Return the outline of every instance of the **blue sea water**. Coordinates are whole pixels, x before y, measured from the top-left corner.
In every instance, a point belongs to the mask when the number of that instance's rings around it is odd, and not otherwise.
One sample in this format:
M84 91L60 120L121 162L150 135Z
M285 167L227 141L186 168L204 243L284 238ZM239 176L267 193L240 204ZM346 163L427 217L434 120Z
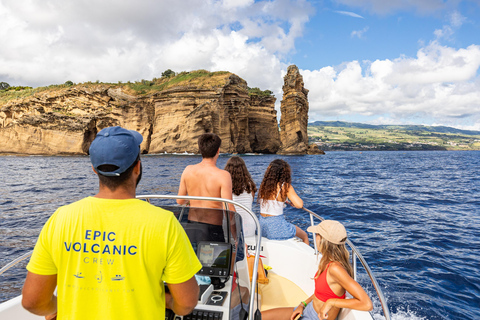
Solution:
M387 299L393 319L480 319L480 152L330 152L322 156L245 155L244 159L255 181L259 185L269 161L281 157L290 163L293 173L293 185L307 207L325 218L339 220L346 226L351 240L362 253L376 277ZM96 193L98 180L91 169L88 157L31 157L1 156L0 162L0 267L32 249L43 224L57 207ZM181 173L185 166L200 161L199 156L173 155L147 155L142 158L144 171L137 194L176 194ZM0 303L19 294L25 274L25 262L0 277ZM286 217L304 229L308 226L309 218L304 211L288 207ZM365 274L360 272L360 282L370 293L375 294ZM374 319L382 319L380 306L375 302ZM225 155L220 157L218 166L223 168L229 157Z

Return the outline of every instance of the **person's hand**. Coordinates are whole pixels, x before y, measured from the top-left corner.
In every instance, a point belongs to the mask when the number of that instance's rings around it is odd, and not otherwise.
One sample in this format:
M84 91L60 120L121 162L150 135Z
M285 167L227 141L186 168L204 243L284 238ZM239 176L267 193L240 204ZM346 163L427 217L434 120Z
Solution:
M319 313L318 315L320 320L328 319L328 313L332 308L334 305L334 301L333 303L332 299L330 299L326 301L321 308Z
M293 312L291 316L290 320L295 320L300 314L300 317L303 313L304 308L303 304L299 304L301 305L296 309Z
M48 320L56 320L57 318L57 312L56 312L53 314L45 316L45 319Z

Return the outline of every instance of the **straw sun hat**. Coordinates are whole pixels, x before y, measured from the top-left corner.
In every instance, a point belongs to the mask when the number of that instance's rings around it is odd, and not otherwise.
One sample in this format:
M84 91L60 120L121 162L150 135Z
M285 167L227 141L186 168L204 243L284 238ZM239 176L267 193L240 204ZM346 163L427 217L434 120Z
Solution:
M345 228L340 222L332 220L324 220L319 224L315 226L310 226L307 230L308 232L317 233L330 242L339 245L345 243L347 238L347 233Z

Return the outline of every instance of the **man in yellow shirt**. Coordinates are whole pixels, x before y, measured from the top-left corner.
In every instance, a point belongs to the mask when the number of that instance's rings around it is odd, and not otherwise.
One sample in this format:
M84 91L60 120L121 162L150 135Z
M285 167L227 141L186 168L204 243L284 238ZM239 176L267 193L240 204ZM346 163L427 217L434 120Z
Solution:
M100 131L90 147L90 157L93 167L99 178L99 191L96 195L59 208L49 219L42 230L27 268L28 272L23 291L22 305L32 313L54 319L57 314L59 319L164 319L165 306L179 315L189 314L198 302L198 286L194 275L202 268L183 229L172 213L135 198L136 187L141 178L140 145L143 139L139 133L118 127L109 127ZM164 282L168 284L170 293L165 293ZM57 297L53 294L57 286Z

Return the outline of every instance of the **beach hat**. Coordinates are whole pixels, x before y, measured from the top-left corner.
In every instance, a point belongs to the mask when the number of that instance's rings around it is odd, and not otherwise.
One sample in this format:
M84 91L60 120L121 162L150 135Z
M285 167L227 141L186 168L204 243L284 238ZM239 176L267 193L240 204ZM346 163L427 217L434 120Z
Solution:
M96 172L105 176L120 176L120 174L126 171L136 160L140 153L140 144L142 143L143 139L142 135L136 131L128 130L118 126L113 127L108 127L103 129L99 132L89 148L90 160ZM112 165L118 167L115 171L109 172L103 172L97 168L102 165Z
M340 222L332 220L324 220L319 224L315 226L310 226L307 230L308 232L317 233L330 242L336 244L345 244L347 237L347 233L345 228Z

